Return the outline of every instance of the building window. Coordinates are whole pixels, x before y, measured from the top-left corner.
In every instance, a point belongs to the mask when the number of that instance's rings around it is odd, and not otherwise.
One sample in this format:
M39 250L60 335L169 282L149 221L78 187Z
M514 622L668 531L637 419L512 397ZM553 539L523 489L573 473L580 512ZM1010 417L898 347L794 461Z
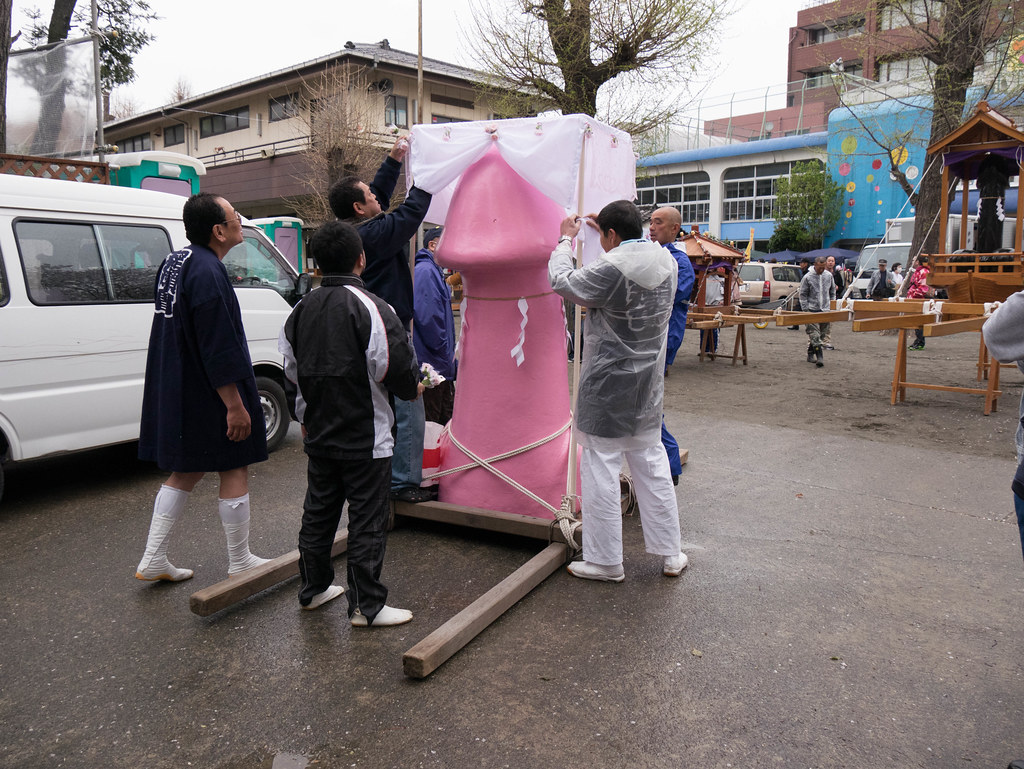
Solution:
M441 95L431 94L430 99L433 104L437 104L451 106L463 109L473 110L475 105L472 101Z
M433 114L431 117L431 122L435 124L447 123L462 122L466 122L465 119Z
M298 105L298 93L294 93L276 98L269 99L269 121L272 122L289 119L298 116L299 112Z
M200 136L203 138L249 128L249 107L245 106L213 115L207 115L200 118Z
M923 80L931 77L934 66L926 57L914 57L900 60L879 63L879 82L913 80Z
M767 220L773 218L773 208L776 198L776 183L778 178L790 175L793 164L800 161L794 161L726 169L724 177L723 221Z
M815 88L822 87L830 83L829 78L830 73L827 69L821 71L805 73L805 88Z
M882 31L903 28L910 26L925 25L931 21L937 21L942 18L945 8L944 0L909 0L909 2L903 2L886 5L881 11L880 27Z
M164 146L168 147L185 143L185 124L176 124L163 129L164 142Z
M688 229L688 224L705 224L709 222L710 206L710 181L707 172L691 172L687 173L664 174L641 179L637 181L638 204L644 205L670 206L680 211L684 232Z
M828 26L807 30L807 45L813 45L826 43L863 33L865 29L865 19L862 15L858 17L849 17L832 23Z
M117 144L119 152L136 152L152 150L151 137L150 133L146 133L135 136L126 138L118 141Z
M400 128L408 128L408 101L406 97L398 96L392 94L385 97L385 117L384 121L386 126L393 125Z

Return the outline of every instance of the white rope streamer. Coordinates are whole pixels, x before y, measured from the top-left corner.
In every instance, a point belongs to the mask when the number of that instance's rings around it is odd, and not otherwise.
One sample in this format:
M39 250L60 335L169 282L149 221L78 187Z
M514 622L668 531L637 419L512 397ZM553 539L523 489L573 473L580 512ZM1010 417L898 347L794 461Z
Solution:
M456 359L461 359L464 343L464 337L467 327L467 318L466 314L467 302L467 297L464 293L459 304L460 322L460 330L453 356Z
M517 306L522 316L522 320L520 326L520 334L516 345L511 349L510 354L518 367L522 365L525 359L523 348L525 341L525 330L528 324L528 302L524 297L520 297L517 302Z
M922 306L922 313L929 314L933 314L935 317L935 322L940 323L942 319L942 310L943 302L932 299L928 299Z

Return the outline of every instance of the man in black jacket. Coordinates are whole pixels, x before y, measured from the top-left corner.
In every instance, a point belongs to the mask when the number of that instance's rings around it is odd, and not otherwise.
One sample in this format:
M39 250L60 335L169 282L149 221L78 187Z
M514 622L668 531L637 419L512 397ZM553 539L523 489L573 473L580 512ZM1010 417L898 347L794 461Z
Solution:
M328 197L332 211L340 219L356 226L365 250L366 268L362 277L367 288L392 306L411 337L413 313L413 294L409 240L414 237L428 210L431 198L430 194L414 186L400 206L392 213L383 213L389 206L408 147L407 139L399 138L368 186L356 176L343 178L331 187ZM422 398L410 403L400 402L396 404L397 435L392 466L391 493L395 498L408 502L421 502L433 498L435 492L421 488L425 415Z
M324 275L321 285L295 307L282 329L278 345L285 359L286 389L294 418L301 423L308 460L308 484L299 538L300 606L312 610L345 592L334 580L330 553L346 499L349 503L347 570L350 622L357 627L396 625L412 620L411 612L386 605L388 590L380 581L389 515L388 494L393 446L393 396L414 401L422 391L415 354L402 323L386 302L366 290L360 276L367 264L359 236L351 225L336 221L322 226L310 240L311 252Z

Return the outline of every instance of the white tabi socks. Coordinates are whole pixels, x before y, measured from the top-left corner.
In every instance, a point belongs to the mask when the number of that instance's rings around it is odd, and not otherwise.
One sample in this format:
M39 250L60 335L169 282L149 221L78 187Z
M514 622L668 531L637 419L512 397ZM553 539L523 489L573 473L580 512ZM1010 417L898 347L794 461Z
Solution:
M249 494L231 499L220 499L218 510L226 536L229 560L228 575L232 576L265 563L269 561L251 554L248 543L250 523Z
M169 581L182 581L193 577L193 570L175 568L167 559L168 536L173 526L184 510L189 496L189 492L162 485L156 497L153 515L144 556L139 564L135 575L137 579L148 581L164 580Z

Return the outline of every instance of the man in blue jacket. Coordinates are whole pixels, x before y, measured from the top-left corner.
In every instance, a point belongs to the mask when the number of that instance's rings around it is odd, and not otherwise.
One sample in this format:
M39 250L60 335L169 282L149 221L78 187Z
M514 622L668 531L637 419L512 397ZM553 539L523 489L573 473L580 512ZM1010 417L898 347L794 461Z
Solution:
M390 304L411 336L413 316L413 286L409 255L409 240L414 237L426 214L431 200L430 194L414 186L400 206L390 213L385 213L398 180L402 162L408 150L408 139L399 138L378 170L372 183L368 185L355 176L345 177L333 185L328 194L329 204L337 218L355 226L361 238L367 265L361 277L367 289ZM408 502L422 502L433 498L437 492L421 488L425 410L422 398L411 402L399 401L395 406L397 436L392 465L391 494L397 499Z
M420 363L429 363L446 381L425 391L423 398L426 419L444 425L451 419L453 410L454 386L457 365L454 356L456 342L450 290L434 257L443 229L435 226L424 234L425 247L417 251L414 272L414 316L413 339L417 357Z
M652 215L649 227L649 232L651 240L660 244L670 252L678 265L678 280L674 297L672 312L669 321L665 367L665 375L668 376L668 366L672 364L683 339L687 320L689 304L695 281L695 273L689 257L675 245L681 226L681 216L679 211L672 207L663 207L656 210ZM665 447L669 460L673 483L677 485L682 469L682 464L677 441L662 421L662 442Z

